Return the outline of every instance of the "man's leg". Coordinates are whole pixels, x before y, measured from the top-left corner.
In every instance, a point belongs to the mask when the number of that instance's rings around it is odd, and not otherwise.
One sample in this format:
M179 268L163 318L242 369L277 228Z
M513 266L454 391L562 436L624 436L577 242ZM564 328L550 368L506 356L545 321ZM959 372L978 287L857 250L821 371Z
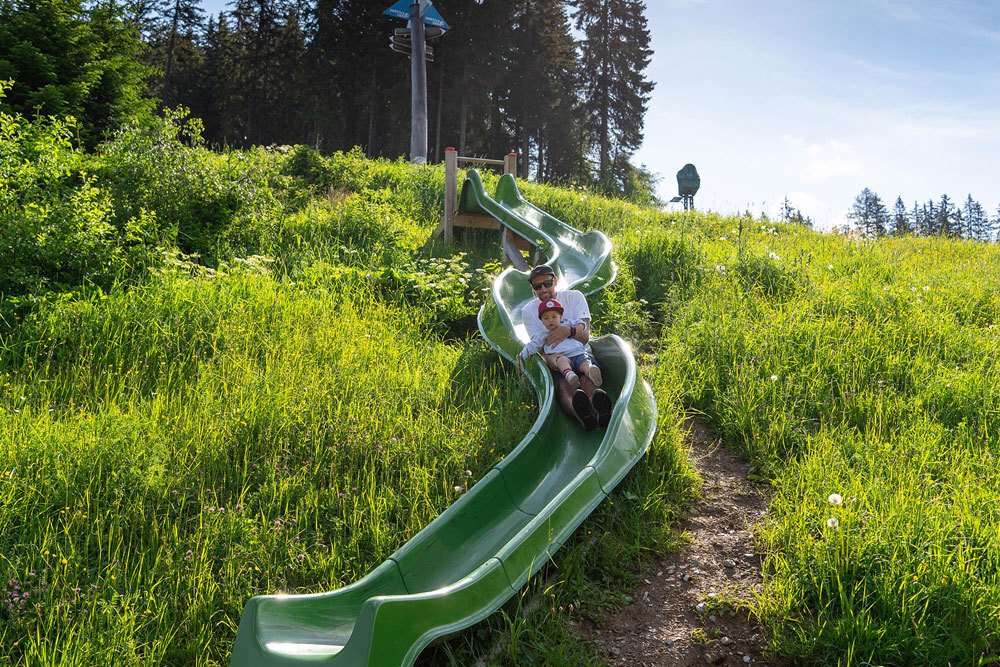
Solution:
M587 393L579 389L574 390L566 381L555 378L555 373L553 374L556 383L555 390L557 399L564 412L578 421L588 431L592 430L598 426L600 415L594 411Z
M600 427L605 427L609 424L613 408L613 404L609 396L604 390L597 387L588 374L580 374L581 389L586 393L592 404L598 416L598 423Z

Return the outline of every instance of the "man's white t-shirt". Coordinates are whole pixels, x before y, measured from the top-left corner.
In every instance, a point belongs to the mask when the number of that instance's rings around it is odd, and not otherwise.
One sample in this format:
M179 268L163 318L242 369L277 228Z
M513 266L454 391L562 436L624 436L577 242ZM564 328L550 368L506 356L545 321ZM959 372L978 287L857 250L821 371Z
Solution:
M586 298L580 291L574 290L559 291L554 297L563 307L564 311L562 317L565 322L578 322L585 319L590 320L591 316ZM538 308L541 301L536 297L522 307L522 320L530 339L534 339L540 334L548 332L538 316Z

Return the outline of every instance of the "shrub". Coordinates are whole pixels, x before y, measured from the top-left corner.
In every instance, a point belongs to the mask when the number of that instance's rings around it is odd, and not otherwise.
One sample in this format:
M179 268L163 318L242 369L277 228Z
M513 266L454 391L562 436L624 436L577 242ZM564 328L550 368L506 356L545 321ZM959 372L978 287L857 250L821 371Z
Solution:
M85 155L71 144L77 125L72 119L39 118L29 121L21 117L0 113L0 264L4 269L0 276L0 294L8 296L66 288L88 282L106 286L126 271L141 268L147 259L145 244L149 240L147 228L155 224L155 216L141 209L128 216L116 216L111 193L97 185L96 179L86 171ZM8 84L0 86L0 99Z
M116 134L113 140L100 147L99 172L113 192L119 219L132 217L142 210L154 212L161 225L154 236L163 244L176 244L184 252L200 254L210 260L216 259L221 247L244 252L257 251L261 222L280 214L281 204L272 188L272 180L281 178L273 168L276 160L272 152L264 150L217 154L202 148L201 120L189 119L187 109L166 110L164 117L147 124L129 126Z

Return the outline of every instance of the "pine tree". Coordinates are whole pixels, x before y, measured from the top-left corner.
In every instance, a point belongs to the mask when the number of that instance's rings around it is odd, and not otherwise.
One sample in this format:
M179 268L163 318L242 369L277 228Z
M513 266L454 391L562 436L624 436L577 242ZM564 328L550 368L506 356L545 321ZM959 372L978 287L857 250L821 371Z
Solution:
M36 0L32 2L0 2L0 79L14 80L14 84L0 106L0 110L32 116L37 113L59 116L73 115L79 121L83 143L91 146L126 121L148 115L154 106L144 95L148 70L139 63L140 44L134 23L128 23L124 8L112 3L98 5L88 10L79 0Z
M899 236L910 234L913 232L905 205L900 196L898 196L894 206L894 210L892 218L892 234Z
M516 37L512 29L520 5L515 2L490 2L481 4L475 0L442 0L436 5L452 26L452 30L435 44L437 76L437 95L433 97L433 115L435 119L434 144L439 149L446 145L455 146L462 155L487 155L495 157L517 148L513 125L507 118L508 81Z
M564 121L559 115L574 115L573 93L578 71L574 42L570 34L569 23L561 0L518 0L513 18L513 40L504 79L505 112L512 121L521 164L518 171L528 176L533 166L536 177L541 178L545 172L546 148L552 148L546 136L546 130ZM567 141L557 147L563 151L572 148L572 144Z
M862 192L858 195L848 216L852 220L863 236L878 238L885 235L889 216L886 208L878 195L868 188L864 188Z
M951 201L947 194L943 194L937 205L937 233L943 236L958 236L961 232L961 227L959 223L958 209Z
M582 51L584 105L589 115L588 132L597 152L597 181L601 187L612 190L616 181L621 182L626 174L616 173L615 164L627 166L629 157L642 142L645 112L654 84L644 76L651 57L650 36L645 15L645 4L639 0L571 0L575 10L576 27L583 32Z
M236 0L234 10L227 17L230 22L227 40L219 45L222 50L215 64L221 69L213 75L220 91L216 106L231 124L232 130L224 136L226 141L240 145L280 143L291 143L301 138L295 112L299 107L305 43L296 3L286 0Z
M308 61L313 65L307 86L311 100L305 105L310 111L310 127L317 144L328 150L343 149L360 146L370 155L395 157L409 153L410 119L410 59L389 50L388 45L391 30L407 25L401 21L382 15L387 4L368 0L323 0L317 4L314 36L309 46ZM428 79L433 80L435 70L428 66Z
M794 214L794 210L787 195L786 195L783 200L779 214L779 219L786 222L790 221Z
M192 97L196 93L205 55L199 43L205 28L204 13L196 0L165 0L159 8L160 15L150 31L149 39L150 49L149 62L163 72L159 87L155 91L164 106L172 107L182 103L189 105Z
M224 86L227 80L223 66L228 53L229 29L225 13L220 13L218 17L210 16L207 23L203 43L204 61L199 82L198 93L192 100L191 108L193 116L202 118L204 125L204 137L209 143L222 144L227 136L233 136L235 132L222 112Z
M990 221L986 211L979 202L974 200L970 193L965 202L963 213L964 222L963 235L969 238L982 241L988 240L991 236L992 231Z

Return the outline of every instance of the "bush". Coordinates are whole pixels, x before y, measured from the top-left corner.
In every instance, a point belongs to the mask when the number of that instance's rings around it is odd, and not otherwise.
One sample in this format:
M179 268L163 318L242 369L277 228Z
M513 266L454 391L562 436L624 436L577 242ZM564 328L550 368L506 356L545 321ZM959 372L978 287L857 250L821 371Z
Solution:
M309 186L322 190L330 187L333 182L333 174L318 151L311 147L302 145L296 145L291 154L282 166L282 173L300 180Z
M85 155L71 143L78 125L71 119L38 118L30 122L22 117L0 113L0 264L4 269L0 276L0 295L11 296L67 288L89 282L105 286L124 273L142 268L148 259L146 243L150 240L148 231L156 222L155 216L139 208L132 215L116 216L111 193L97 185L94 177L86 171ZM0 99L8 84L0 86Z
M258 251L261 221L269 220L281 213L281 204L272 189L272 179L281 179L274 167L277 161L272 151L262 150L217 154L203 148L201 120L188 118L187 109L166 110L163 118L150 123L126 127L100 148L99 172L113 192L119 219L135 216L142 210L154 212L161 225L153 236L162 244L176 244L183 252L200 254L210 261L217 259L222 250L249 253Z

